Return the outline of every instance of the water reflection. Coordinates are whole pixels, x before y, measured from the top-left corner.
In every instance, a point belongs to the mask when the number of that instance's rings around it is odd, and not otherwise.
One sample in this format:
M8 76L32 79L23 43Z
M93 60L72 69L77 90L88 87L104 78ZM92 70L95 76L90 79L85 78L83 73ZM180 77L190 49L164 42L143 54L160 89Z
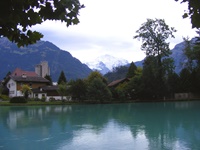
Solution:
M76 132L71 142L63 142L60 146L60 150L71 149L69 150L78 149L85 149L83 150L91 149L100 150L107 149L105 150L112 149L128 149L132 148L137 149L146 149L148 146L148 142L146 138L143 133L138 134L138 135L135 140L140 142L137 142L133 143L133 139L132 134L129 128L130 127L125 127L121 128L114 120L112 120L100 131L102 132L95 132L95 130L89 129L83 129Z
M2 138L0 140L0 149L42 149L47 149L51 150L58 149L62 150L67 149L82 149L80 150L89 149L149 149L147 150L161 149L165 150L170 149L198 149L200 146L200 122L199 117L200 109L200 102L180 102L174 103L149 103L127 104L92 105L80 105L58 106L42 106L20 107L0 107L0 134Z

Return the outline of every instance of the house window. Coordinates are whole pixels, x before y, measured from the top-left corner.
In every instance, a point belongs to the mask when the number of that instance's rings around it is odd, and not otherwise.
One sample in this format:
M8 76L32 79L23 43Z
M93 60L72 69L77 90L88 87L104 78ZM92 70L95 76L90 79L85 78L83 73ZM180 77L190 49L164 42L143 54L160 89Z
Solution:
M35 97L38 98L38 94L35 94Z
M14 94L14 91L11 91L8 93L13 94Z

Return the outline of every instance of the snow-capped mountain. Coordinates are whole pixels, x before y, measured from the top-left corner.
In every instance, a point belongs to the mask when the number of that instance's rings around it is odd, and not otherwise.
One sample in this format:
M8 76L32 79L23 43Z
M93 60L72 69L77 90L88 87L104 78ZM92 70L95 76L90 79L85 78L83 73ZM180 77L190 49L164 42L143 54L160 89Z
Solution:
M114 70L112 69L119 66L123 66L128 64L129 62L127 60L118 58L108 55L103 55L96 58L96 59L90 62L85 62L85 63L89 68L93 70L97 70L104 75L105 74L108 72Z

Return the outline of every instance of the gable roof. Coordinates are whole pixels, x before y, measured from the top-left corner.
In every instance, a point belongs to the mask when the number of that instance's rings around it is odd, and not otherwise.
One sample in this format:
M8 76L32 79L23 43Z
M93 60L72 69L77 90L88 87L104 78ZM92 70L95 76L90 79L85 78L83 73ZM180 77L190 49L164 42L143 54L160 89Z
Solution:
M42 83L47 83L50 81L42 77L38 76L10 76L10 78L17 82L35 82L39 83L37 82Z
M20 76L24 75L32 77L34 76L38 76L35 72L31 71L25 71L19 68L16 68L12 73L11 75L14 76Z
M130 79L128 78L124 78L122 79L116 80L108 84L108 87L118 86L117 85L126 81L130 81Z
M48 92L57 91L58 90L58 86L56 85L51 85L47 86L43 86L38 88L32 89L32 92L35 93L43 93Z
M58 86L56 85L51 85L42 87L41 88L46 91L51 91L58 90Z

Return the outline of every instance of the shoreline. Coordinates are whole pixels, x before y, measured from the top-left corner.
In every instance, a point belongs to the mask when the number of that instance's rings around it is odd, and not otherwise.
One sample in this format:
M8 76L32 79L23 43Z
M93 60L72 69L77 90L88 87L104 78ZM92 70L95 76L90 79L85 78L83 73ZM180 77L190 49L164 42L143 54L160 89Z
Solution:
M98 104L112 104L129 103L149 103L166 102L182 102L189 101L187 102L194 101L200 101L200 99L175 99L177 100L173 99L170 99L166 100L136 100L120 101L102 101L104 102L96 101L91 101L93 100L87 101L69 101L65 102L59 101L48 102L34 101L29 101L26 103L11 103L8 101L0 101L0 107L3 106L36 106L59 105L74 105L91 104L93 105Z

